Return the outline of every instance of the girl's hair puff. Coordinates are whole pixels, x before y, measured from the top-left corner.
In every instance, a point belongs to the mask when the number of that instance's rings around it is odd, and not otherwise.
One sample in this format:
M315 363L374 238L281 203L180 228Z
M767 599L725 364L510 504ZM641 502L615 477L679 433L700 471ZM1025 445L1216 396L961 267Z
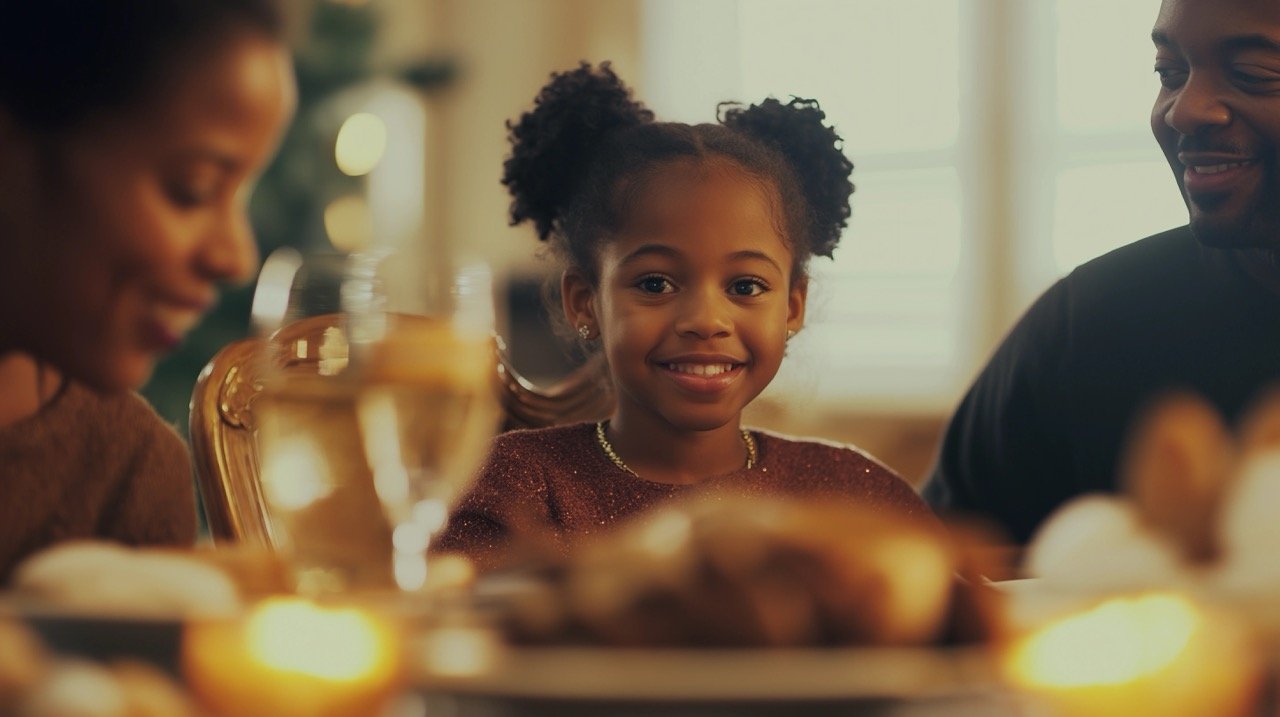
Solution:
M513 225L532 219L540 239L549 241L570 265L595 282L597 251L609 235L625 227L631 205L651 177L674 162L728 160L775 193L779 229L791 247L796 276L803 276L811 254L830 257L848 220L852 164L841 152L839 139L815 101L794 99L786 104L770 98L756 105L721 104L719 124L654 123L653 114L635 99L607 62L595 68L584 62L577 69L553 75L536 99L533 109L508 126L513 153L505 163L503 181L513 198L509 215Z
M854 187L850 179L854 164L840 150L842 141L833 128L825 123L826 116L816 100L795 98L785 104L772 97L748 107L727 103L720 105L718 114L721 124L755 138L775 149L785 158L794 171L810 213L809 247L812 254L831 258L851 214L850 200Z

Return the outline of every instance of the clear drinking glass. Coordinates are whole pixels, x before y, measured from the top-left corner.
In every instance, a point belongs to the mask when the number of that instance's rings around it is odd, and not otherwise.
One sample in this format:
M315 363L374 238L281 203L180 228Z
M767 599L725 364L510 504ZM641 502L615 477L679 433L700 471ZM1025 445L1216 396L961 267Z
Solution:
M350 363L350 319L343 306L343 294L350 277L351 257L336 252L299 254L274 254L264 265L254 303L254 321L266 338L260 363L261 389L254 404L259 456L258 469L272 543L288 558L301 592L312 595L390 588L394 584L391 567L391 534L373 487L356 416L359 382L356 367Z
M498 426L500 413L495 391L494 307L491 274L483 263L448 265L437 258L421 273L401 255L365 255L355 263L345 296L352 320L352 349L358 376L356 415L374 489L392 532L392 574L401 590L420 590L428 583L428 543L444 526L454 502L472 482Z
M455 499L470 485L500 421L495 390L494 314L491 275L484 264L453 265L426 257L380 251L342 257L319 255L302 256L286 289L259 286L264 296L288 294L285 319L268 342L263 387L256 406L263 497L269 508L272 540L288 555L302 591L314 594L391 588L416 591L427 585L427 546L444 524Z

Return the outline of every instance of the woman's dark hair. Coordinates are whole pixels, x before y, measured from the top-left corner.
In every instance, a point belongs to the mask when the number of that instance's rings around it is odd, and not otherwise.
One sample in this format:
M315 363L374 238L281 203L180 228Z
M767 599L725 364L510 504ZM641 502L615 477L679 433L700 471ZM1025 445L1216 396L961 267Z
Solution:
M552 240L567 261L595 282L599 241L623 227L634 192L624 191L628 179L642 179L651 172L677 160L729 160L754 177L776 187L780 226L794 256L795 275L803 276L810 255L831 256L850 217L849 199L854 189L849 177L854 166L840 150L841 138L824 122L825 115L816 101L795 98L786 103L770 98L756 105L721 104L717 124L655 123L653 113L638 103L607 62L595 68L585 62L574 70L554 74L535 100L533 109L507 125L513 149L504 166L503 182L513 198L510 210L511 224L532 221L541 240Z
M190 54L214 45L232 31L251 30L272 39L284 39L284 18L275 0L0 0L0 106L26 125L36 129L55 130L71 126L98 110L127 106L159 87L167 72Z

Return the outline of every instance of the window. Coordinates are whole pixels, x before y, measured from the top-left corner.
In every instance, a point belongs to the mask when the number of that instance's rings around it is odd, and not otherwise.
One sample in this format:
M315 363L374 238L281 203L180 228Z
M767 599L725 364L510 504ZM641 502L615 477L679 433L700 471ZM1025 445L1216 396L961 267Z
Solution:
M785 392L791 401L832 401L848 407L947 410L1015 317L1047 285L1083 260L1186 219L1171 176L1146 126L1156 88L1149 35L1158 2L1101 0L1017 3L990 0L646 0L644 33L645 77L641 93L661 116L688 121L709 121L718 100L792 96L817 97L845 139L845 150L855 163L853 217L834 262L814 260L808 329L797 337L772 392Z

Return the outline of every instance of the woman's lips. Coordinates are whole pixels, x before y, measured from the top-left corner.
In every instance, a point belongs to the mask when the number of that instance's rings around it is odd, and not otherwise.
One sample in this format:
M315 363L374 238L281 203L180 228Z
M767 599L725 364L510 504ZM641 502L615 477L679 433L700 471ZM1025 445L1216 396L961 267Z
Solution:
M163 305L155 307L143 321L143 331L144 341L153 348L164 351L171 350L179 345L187 333L197 324L204 314L203 309L197 309L187 305L179 306Z

